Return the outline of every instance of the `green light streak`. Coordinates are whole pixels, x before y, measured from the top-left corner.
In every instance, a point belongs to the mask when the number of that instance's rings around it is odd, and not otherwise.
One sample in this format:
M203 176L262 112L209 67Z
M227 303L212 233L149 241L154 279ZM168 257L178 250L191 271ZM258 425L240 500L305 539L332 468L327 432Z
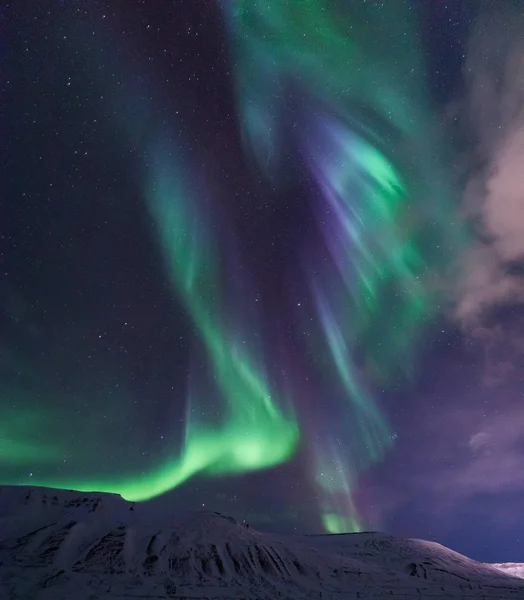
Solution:
M62 439L48 448L44 443L27 439L31 431L24 411L13 412L0 429L0 448L11 464L30 463L35 472L20 478L11 478L5 483L38 485L79 490L118 493L128 500L143 501L164 493L182 484L197 473L212 475L235 474L272 467L287 459L293 454L299 439L299 428L290 410L286 415L279 406L261 361L255 362L247 344L237 341L243 337L241 331L235 327L235 314L228 314L223 308L219 292L220 274L219 269L220 253L196 207L196 201L183 189L182 178L173 166L166 166L162 148L151 160L145 193L146 199L158 229L167 267L174 287L192 319L210 362L217 391L213 393L213 407L219 397L221 402L220 423L212 426L205 424L207 399L197 399L202 411L193 418L190 408L196 402L190 397L184 444L181 451L141 474L83 477L47 475L41 476L35 473L45 460L56 463L67 451L67 445Z
M426 118L420 107L426 103L422 93L424 78L421 67L419 42L414 33L416 29L415 15L408 2L393 2L385 10L373 3L360 3L345 7L326 0L291 0L285 3L278 0L252 0L234 3L232 14L233 55L237 74L237 96L245 140L262 167L272 165L267 159L279 141L279 131L284 123L285 84L290 80L334 111L365 127L364 115L370 110L386 122L393 121L404 135L415 135L420 120Z
M374 375L387 374L390 367L403 367L409 363L421 322L431 309L432 295L427 288L422 276L429 266L423 246L410 237L414 233L401 224L409 208L409 193L398 172L386 158L372 146L340 125L329 123L320 129L325 143L322 152L311 150L316 166L317 177L330 210L331 217L325 219L324 233L338 273L332 277L344 283L338 286L339 298L332 305L341 306L345 294L351 295L352 303L347 309L332 316L330 328L338 326L340 342L348 348L343 359L333 354L339 373L341 363L347 364L356 343L365 348L365 363ZM327 333L327 341L333 353L333 333ZM347 389L353 393L348 384L347 377L343 376ZM336 290L336 284L331 283L330 288Z
M225 401L226 424L218 430L208 430L196 420L188 418L186 424L186 446L182 459L184 473L200 470L215 474L230 473L261 469L278 464L291 456L298 441L298 425L294 419L283 414L275 400L262 364L255 365L246 345L236 342L243 336L233 328L227 333L219 299L218 250L206 236L206 227L196 212L192 214L195 204L180 189L181 176L162 168L162 161L158 160L151 176L148 194L149 206L159 228L161 241L174 285L192 317L207 351L217 387Z
M26 422L20 430L12 425L23 420L26 412L21 403L0 429L0 451L11 468L0 476L2 483L118 493L128 500L141 501L160 495L182 484L198 473L214 476L247 472L272 467L289 458L295 450L299 439L299 429L288 398L273 384L262 359L262 352L245 341L248 337L239 323L247 320L240 302L228 302L220 284L227 274L223 268L224 250L210 234L212 228L206 222L205 206L183 183L184 168L179 148L183 141L174 136L166 142L166 130L151 132L157 102L151 99L152 83L125 72L127 66L115 58L114 48L106 41L95 47L80 31L76 31L78 47L91 59L94 72L106 97L114 103L115 126L121 130L121 148L132 148L144 157L142 167L146 175L144 199L155 223L173 291L183 303L193 323L211 369L214 389L207 397L189 397L184 443L181 450L175 449L179 440L174 440L167 456L144 470L129 468L129 460L113 469L115 464L113 456L99 470L93 456L93 445L100 441L100 454L118 444L138 423L123 422L114 426L113 439L107 434L111 427L101 427L93 436L83 435L85 426L79 418L70 420L78 428L77 439L88 441L91 451L68 439L68 425L66 421L49 429L54 435L31 436L33 429ZM76 474L60 468L68 456L73 456L72 462L82 459ZM219 416L208 407L219 405ZM111 73L120 73L117 83ZM90 402L89 393L85 393L86 403ZM180 397L172 399L180 405ZM199 405L199 413L191 409Z
M321 442L309 440L312 451L311 477L319 490L319 508L327 531L355 530L359 520L352 498L360 473L381 459L391 441L387 421L363 382L365 374L386 383L393 374L412 372L417 344L425 321L435 307L435 294L428 284L428 273L444 266L463 241L461 229L450 224L451 194L440 164L442 153L428 100L415 14L411 2L392 2L385 7L376 3L333 3L326 0L248 0L234 3L230 23L238 105L245 146L269 177L279 173L280 158L290 150L283 145L289 139L297 146L319 187L318 219L329 254L328 259L306 256L319 325L331 360L328 370L333 371L346 394L345 412L358 427L349 440L352 456L343 458L333 453L331 434L321 436ZM331 460L338 468L328 476L334 487L322 485ZM355 362L356 354L361 357L358 367Z

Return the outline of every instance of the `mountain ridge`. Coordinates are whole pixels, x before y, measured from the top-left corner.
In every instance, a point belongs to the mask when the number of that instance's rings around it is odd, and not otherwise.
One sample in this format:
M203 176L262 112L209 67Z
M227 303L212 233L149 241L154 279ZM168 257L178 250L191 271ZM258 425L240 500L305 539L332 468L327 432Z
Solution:
M148 514L147 506L127 502L117 495L36 488L0 487L0 592L0 598L109 600L115 598L291 598L375 598L385 596L396 598L445 598L456 597L513 598L524 597L524 582L495 567L476 562L434 542L404 538L376 532L333 535L281 535L261 532L231 517L210 511L187 511L168 516Z

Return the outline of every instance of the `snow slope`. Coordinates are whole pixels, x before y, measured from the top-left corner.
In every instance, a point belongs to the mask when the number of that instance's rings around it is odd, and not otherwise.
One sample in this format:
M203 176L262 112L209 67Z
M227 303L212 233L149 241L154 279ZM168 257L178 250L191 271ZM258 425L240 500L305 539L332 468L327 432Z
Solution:
M307 536L285 536L259 532L231 518L209 512L195 512L171 516L152 514L147 504L132 504L115 495L73 492L35 488L0 487L0 600L97 600L146 598L281 599L291 599L410 598L524 598L524 582L491 566L480 564L437 544L373 533Z
M524 579L524 563L498 563L491 565L494 567L512 576Z

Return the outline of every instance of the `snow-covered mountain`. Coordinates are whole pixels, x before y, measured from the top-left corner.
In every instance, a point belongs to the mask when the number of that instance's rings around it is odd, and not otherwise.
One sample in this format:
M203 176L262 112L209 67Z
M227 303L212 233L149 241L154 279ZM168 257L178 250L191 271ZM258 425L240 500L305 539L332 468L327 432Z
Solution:
M0 600L96 600L148 598L251 599L305 599L394 598L398 599L423 598L524 598L524 582L496 568L473 561L438 544L375 533L336 535L276 535L257 531L228 517L209 512L195 512L171 516L152 514L147 504L132 504L115 495L32 488L0 487Z

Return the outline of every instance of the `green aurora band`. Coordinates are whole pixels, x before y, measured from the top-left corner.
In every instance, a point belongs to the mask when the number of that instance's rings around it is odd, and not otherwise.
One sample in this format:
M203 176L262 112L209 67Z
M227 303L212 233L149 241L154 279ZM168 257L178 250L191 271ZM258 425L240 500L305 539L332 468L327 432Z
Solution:
M364 382L370 378L385 385L400 373L411 374L415 349L425 322L437 302L430 275L446 265L464 239L461 231L450 224L452 194L441 165L442 151L432 118L417 32L416 12L411 2L390 2L385 10L376 3L336 3L325 0L240 0L222 3L229 22L236 75L237 100L245 147L258 165L273 180L282 175L282 157L291 150L283 143L291 138L317 183L316 208L329 259L307 255L307 275L317 310L317 317L331 360L331 369L345 392L352 423L359 423L348 436L352 455L343 454L328 434L315 435L314 424L306 439L311 453L311 480L317 486L321 516L326 530L335 533L358 530L362 527L353 498L360 474L381 459L392 440L386 420Z
M299 434L297 422L280 410L260 359L256 364L242 340L245 336L234 327L234 315L223 316L217 296L221 279L217 266L218 247L210 241L209 232L199 211L195 211L196 201L180 189L182 176L160 159L152 170L147 195L150 208L160 231L160 237L175 288L184 301L200 335L210 361L218 390L226 403L220 412L225 418L225 424L209 428L188 416L186 423L186 445L178 468L179 483L199 471L215 474L236 473L262 469L281 463L292 455L297 443Z
M299 430L290 399L272 381L265 369L261 350L253 347L253 338L242 326L242 309L237 300L229 302L221 291L223 249L212 237L206 218L206 209L184 183L184 169L179 137L166 135L166 127L150 132L151 115L155 115L154 102L145 100L150 96L150 88L137 89L136 78L127 80L123 79L105 95L117 99L113 114L120 116L116 123L123 135L122 148L142 145L142 169L145 174L144 200L156 226L168 276L174 292L192 320L210 371L207 397L196 397L189 385L184 438L180 451L175 439L166 457L148 471L77 476L56 474L64 456L74 455L78 444L68 443L67 425L61 431L55 424L53 441L40 441L35 434L45 421L53 422L53 414L44 414L37 420L34 407L19 405L16 410L1 415L0 444L0 463L5 462L10 468L0 483L116 493L131 501L143 501L162 494L182 484L198 473L212 475L237 474L275 466L293 456L299 440ZM124 72L107 47L99 47L91 58L93 64L112 64L114 71ZM129 98L143 98L141 110L133 110ZM106 93L115 83L109 78L99 83ZM92 436L79 436L87 441L102 438L102 427ZM116 443L115 432L106 432L103 437ZM20 467L27 471L30 464L32 473L20 477ZM143 131L148 131L149 141L144 148ZM89 45L84 45L84 51L92 52Z
M293 454L299 439L299 430L289 402L285 413L274 400L278 395L270 384L261 359L256 362L245 341L248 336L236 327L234 314L226 315L221 309L220 290L219 249L210 236L203 217L195 210L199 203L184 188L180 172L172 162L172 154L166 147L150 154L145 194L146 201L157 226L167 268L174 288L193 321L209 361L216 390L211 393L213 402L189 397L183 448L148 473L77 479L73 477L34 476L2 482L7 483L117 493L130 501L143 501L164 493L182 484L197 473L213 475L241 473L267 468L285 461ZM62 435L54 445L37 443L35 433L48 416L20 409L3 415L0 437L0 461L3 457L10 464L31 464L35 472L42 464L59 464L63 455L71 451ZM219 401L220 423L215 422L217 397ZM197 416L193 417L192 405L200 407Z
M129 500L142 501L167 492L198 474L218 475L250 472L278 465L292 457L301 436L310 455L310 479L316 488L322 524L330 532L356 531L364 527L354 495L362 473L381 460L392 440L388 424L366 382L380 377L386 386L391 375L413 371L413 356L423 325L436 302L429 275L443 265L462 241L462 234L450 227L449 190L440 162L441 150L430 115L415 16L408 2L393 2L385 12L371 3L355 2L351 11L326 0L234 0L226 3L236 70L236 92L245 147L269 178L282 174L281 158L287 151L283 139L291 139L318 186L314 201L327 256L303 256L315 310L314 319L323 344L318 353L328 359L311 367L311 374L336 382L341 391L340 422L348 424L347 452L334 438L329 427L307 422L300 433L294 409L294 389L277 381L251 331L258 329L251 316L248 329L245 308L224 284L232 273L226 245L214 237L207 191L198 183L200 174L188 166L180 137L165 131L170 125L152 126L160 112L151 97L155 85L134 73L125 79L126 63L110 45L111 35L100 35L98 47L82 37L83 22L72 37L90 66L104 96L113 100L111 124L120 129L122 149L140 149L144 201L152 218L173 294L184 308L196 332L195 354L204 355L206 376L188 381L184 440L171 439L162 457L148 468L114 472L114 466L125 461L127 426L137 427L125 389L118 398L86 396L94 416L72 415L72 402L62 390L60 418L45 411L46 399L36 380L23 392L9 390L11 407L0 414L0 464L6 467L1 483L120 493ZM115 455L103 468L92 460L92 445L103 439ZM80 457L81 475L61 467L65 457ZM100 405L109 418L102 423ZM79 425L74 441L71 424ZM112 72L121 75L117 84Z

